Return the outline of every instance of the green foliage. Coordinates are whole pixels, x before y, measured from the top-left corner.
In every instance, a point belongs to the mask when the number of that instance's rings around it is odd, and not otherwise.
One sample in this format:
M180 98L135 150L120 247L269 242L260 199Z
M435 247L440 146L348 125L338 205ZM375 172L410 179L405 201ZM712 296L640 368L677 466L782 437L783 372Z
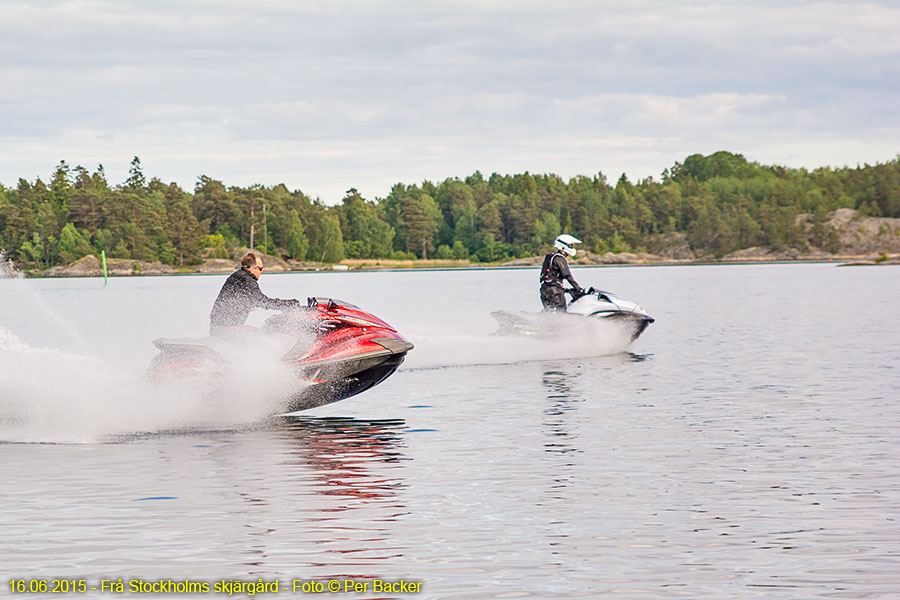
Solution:
M309 242L297 211L291 209L286 238L285 247L290 257L296 260L302 261L306 258L309 246Z
M533 240L535 253L540 252L540 249L551 245L557 236L564 232L558 218L555 214L548 212L544 212L539 220L533 226L534 235Z
M226 223L215 230L217 234L219 234L223 236L225 242L226 248L233 248L241 246L241 242L237 235L231 230L230 226Z
M62 229L57 246L57 253L64 264L69 264L82 257L91 253L92 249L90 245L78 231L72 223L67 223Z
M158 255L160 262L172 266L176 264L177 251L174 245L170 241L166 240L159 249Z
M461 240L455 240L451 249L452 258L458 260L465 260L469 258L469 252Z
M225 237L220 233L217 234L205 235L204 246L210 249L209 256L211 258L224 259L229 259L229 253L225 243Z
M112 251L108 254L112 258L130 258L130 253L123 239L119 239Z
M38 270L105 250L110 257L161 261L179 266L199 262L204 247L212 248L211 256L228 258L235 248L254 245L271 254L277 248L293 259L335 263L345 258L434 258L495 262L518 256L544 254L557 234L565 231L585 240L585 248L597 253L642 250L658 237L680 233L699 254L720 255L756 245L775 248L815 246L834 253L841 247L837 232L827 223L832 212L840 208L856 208L861 214L900 218L900 157L887 163L853 168L804 170L760 165L730 152L717 152L708 156L692 155L663 172L661 179L632 182L622 175L612 186L602 173L565 180L551 174L481 175L410 185L397 183L386 197L368 201L352 187L338 206L326 206L284 186L227 187L222 182L202 174L191 193L155 178L147 182L139 157L134 157L125 183L111 187L101 165L94 172L59 161L48 182L19 180L15 188L0 186L0 237L13 259Z
M445 244L440 244L434 253L434 258L442 260L448 260L453 259L453 253L450 247Z
M129 176L124 185L125 187L135 191L143 189L146 185L146 180L142 170L141 163L139 157L135 156L132 161L129 171Z
M350 189L338 210L341 221L342 237L346 240L345 249L347 258L385 258L391 254L394 235L394 230L384 219L382 211L373 203L363 200L359 195L356 189Z
M332 263L337 263L344 259L343 237L341 232L339 219L336 215L330 214L325 214L321 220L321 232L318 245L312 248L313 257L317 262Z
M22 260L27 261L31 264L32 268L37 268L42 264L44 257L44 250L43 245L37 233L35 233L31 240L27 240L22 243L19 253Z
M724 151L720 151L705 157L699 154L689 155L682 164L676 162L670 172L672 180L681 182L691 177L698 182L703 182L715 178L732 178L747 179L767 174L767 170L756 163L750 163L740 154L735 154Z

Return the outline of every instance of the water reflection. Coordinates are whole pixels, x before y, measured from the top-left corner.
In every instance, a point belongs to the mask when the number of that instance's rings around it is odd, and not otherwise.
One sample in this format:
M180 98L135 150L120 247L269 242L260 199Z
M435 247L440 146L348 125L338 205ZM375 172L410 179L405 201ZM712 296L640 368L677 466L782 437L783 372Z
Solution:
M395 522L408 512L400 493L407 485L404 474L406 462L404 432L408 429L404 420L363 420L344 418L282 417L250 430L219 433L210 444L191 444L191 448L205 458L208 475L223 498L237 499L229 504L229 550L251 576L302 571L305 578L368 578L382 576L385 561L405 554L394 534Z
M547 440L544 444L544 451L549 454L548 458L557 457L550 460L551 480L547 493L553 501L565 499L562 490L572 485L575 471L570 456L582 452L576 445L578 437L574 430L572 421L574 413L583 399L576 389L576 382L580 375L579 368L567 366L545 370L542 376L542 382L546 390L549 404L543 411L542 427Z
M542 382L547 391L547 397L550 402L549 406L542 411L545 416L542 422L545 433L550 439L545 445L547 452L565 453L578 451L573 444L577 437L571 430L567 422L566 414L576 409L583 399L580 395L576 393L575 383L580 374L577 369L563 369L559 368L545 371L542 377Z
M294 468L295 496L300 496L296 514L298 518L291 526L300 554L304 545L315 549L315 559L306 566L320 570L320 577L340 577L364 579L380 576L380 565L386 560L404 555L392 535L392 524L408 512L399 494L406 485L401 464L408 459L401 450L405 444L402 434L407 428L404 420L362 420L346 418L289 417L276 423L275 430L282 441L289 444L282 454Z
M404 482L400 477L388 478L372 468L380 463L387 464L397 463L406 459L399 449L403 444L400 434L405 428L404 420L360 420L349 418L327 418L289 417L278 424L278 432L294 447L290 454L301 461L316 474L321 486L317 491L324 495L363 501L393 497ZM335 511L350 510L355 507L349 502L329 510Z

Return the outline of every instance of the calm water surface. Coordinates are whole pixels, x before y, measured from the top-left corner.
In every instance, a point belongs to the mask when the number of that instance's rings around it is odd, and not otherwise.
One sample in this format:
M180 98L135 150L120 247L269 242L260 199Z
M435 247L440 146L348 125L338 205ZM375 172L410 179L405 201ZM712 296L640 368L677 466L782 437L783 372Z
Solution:
M154 354L153 337L203 335L210 306L224 276L101 280L0 280L0 594L8 595L11 578L127 579L258 580L400 579L423 582L421 594L344 594L348 598L895 598L900 585L900 402L900 268L821 265L576 268L578 282L608 289L641 303L658 321L626 352L614 334L549 344L493 337L492 309L537 310L536 270L452 271L268 275L260 283L271 296L330 295L357 303L398 327L417 346L399 373L363 395L298 416L260 422L269 393L265 373L237 373L234 398L164 397L142 385L138 376Z

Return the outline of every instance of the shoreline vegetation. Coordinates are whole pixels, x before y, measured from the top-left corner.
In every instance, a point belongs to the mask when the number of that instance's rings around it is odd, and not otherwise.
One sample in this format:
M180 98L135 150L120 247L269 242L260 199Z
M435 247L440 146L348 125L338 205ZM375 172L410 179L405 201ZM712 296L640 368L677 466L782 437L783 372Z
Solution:
M93 172L61 162L48 183L20 179L15 189L0 185L0 250L5 264L28 277L100 276L100 253L104 251L110 276L229 273L249 247L261 253L268 272L423 268L536 267L559 233L567 232L583 240L574 265L638 265L834 261L844 264L897 264L900 259L900 157L887 163L850 168L791 169L749 162L740 154L719 152L706 156L694 154L664 170L659 180L649 177L632 184L624 175L611 185L602 173L565 180L553 174L474 175L412 185L397 183L386 197L367 201L352 187L338 205L330 206L282 186L230 187L203 174L191 193L157 178L146 180L138 156L133 161L126 182L110 186L101 165Z
M712 264L748 264L822 262L833 262L840 266L900 265L900 254L862 255L851 256L809 255L772 253L764 249L752 249L749 253L718 259L664 259L655 255L643 253L623 253L600 256L591 254L570 261L571 266L666 266ZM481 263L464 260L393 260L389 259L349 260L333 264L296 263L261 254L267 273L338 272L389 270L414 270L504 268L539 268L543 256L529 257L501 263ZM177 269L158 262L149 263L124 259L108 259L107 266L109 277L141 276L229 274L238 268L239 258L234 260L208 259L195 267ZM26 274L28 278L83 277L103 277L102 268L96 256L89 255L65 267L57 266L38 274Z

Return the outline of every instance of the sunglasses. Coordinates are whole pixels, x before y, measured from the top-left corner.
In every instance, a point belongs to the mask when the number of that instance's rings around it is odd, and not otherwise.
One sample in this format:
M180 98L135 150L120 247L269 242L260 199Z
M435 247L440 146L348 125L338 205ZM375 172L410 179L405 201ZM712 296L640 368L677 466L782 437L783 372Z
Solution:
M258 268L261 273L264 269L264 267L262 266L256 265L252 265L246 268L251 269L256 268L257 270Z

